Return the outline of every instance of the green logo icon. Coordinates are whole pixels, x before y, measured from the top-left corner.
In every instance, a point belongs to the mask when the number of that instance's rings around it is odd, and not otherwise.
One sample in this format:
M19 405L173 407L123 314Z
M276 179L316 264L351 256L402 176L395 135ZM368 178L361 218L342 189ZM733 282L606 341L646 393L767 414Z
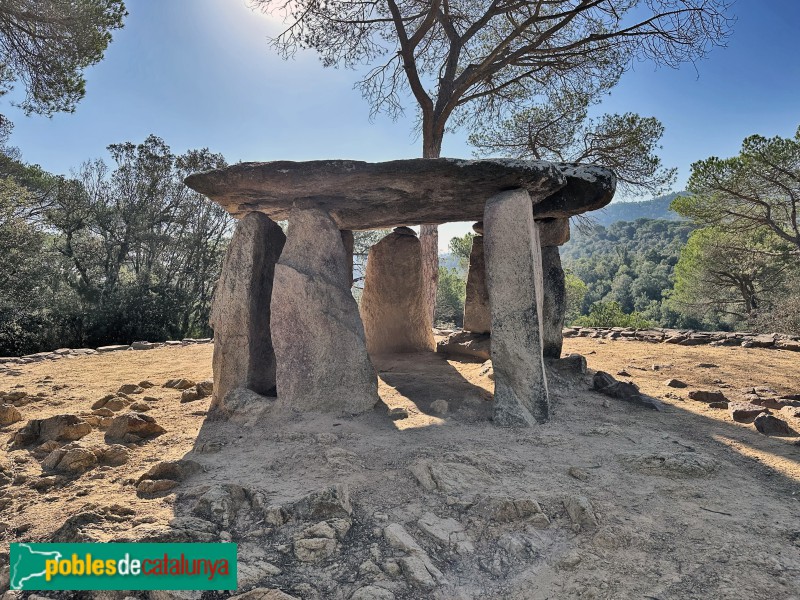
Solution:
M76 543L72 544L50 543L11 543L10 548L10 589L15 590L235 590L237 586L237 545L230 543Z

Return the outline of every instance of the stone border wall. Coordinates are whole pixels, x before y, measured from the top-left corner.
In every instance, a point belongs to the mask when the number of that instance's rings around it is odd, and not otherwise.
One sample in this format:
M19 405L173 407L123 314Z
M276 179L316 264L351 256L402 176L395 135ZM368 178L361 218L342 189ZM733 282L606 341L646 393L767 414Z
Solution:
M75 349L63 348L48 352L43 352L17 357L0 357L0 365L13 364L27 364L41 362L45 360L57 360L119 351L142 350L148 350L165 347L185 346L197 344L212 343L212 338L195 339L190 337L182 340L172 340L154 343L145 341L137 341L129 345L114 345L99 347L95 349L87 348Z
M658 328L644 329L623 328L619 327L605 328L581 327L574 326L563 329L563 338L578 337L641 341L655 343L677 344L687 346L701 345L720 346L738 346L746 348L772 348L800 352L800 336L794 336L776 333L766 334L759 334L744 332L703 332L691 330L664 329Z

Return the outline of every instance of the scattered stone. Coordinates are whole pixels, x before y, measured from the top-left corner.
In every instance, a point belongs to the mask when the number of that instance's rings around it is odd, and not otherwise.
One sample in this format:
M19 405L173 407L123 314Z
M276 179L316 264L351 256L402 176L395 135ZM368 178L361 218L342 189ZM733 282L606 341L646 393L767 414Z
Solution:
M551 365L563 371L575 373L583 375L587 373L587 362L585 356L574 353L558 359L550 361Z
M137 401L130 405L130 409L137 412L146 412L151 410L151 406L147 402L141 401Z
M622 460L638 471L649 474L654 474L670 476L681 476L700 477L707 476L716 471L719 466L715 460L699 453L686 451L673 453L666 452L654 453L626 457Z
M145 480L166 480L183 481L192 475L203 470L201 465L195 461L187 459L181 459L181 460L163 461L156 464L139 477L138 483Z
M491 521L502 522L512 522L522 520L527 520L538 515L543 515L541 508L537 501L531 498L516 498L505 496L491 496L482 498L470 508L471 512Z
M570 466L568 470L568 474L574 478L584 482L589 480L592 477L588 470L578 467L574 466Z
M107 408L103 407L104 408L99 408L92 411L92 414L99 417L110 417L114 415L114 411L111 410Z
M664 385L672 388L678 388L680 389L688 387L688 384L680 380L673 378L665 380Z
M91 425L76 415L64 414L42 419L29 420L25 426L15 435L13 440L14 446L26 446L37 442L56 441L66 442L75 441L91 433L92 429Z
M195 401L201 399L201 397L195 389L187 389L182 392L180 402L183 403L187 403Z
M605 395L647 408L659 411L663 410L662 404L654 398L641 394L637 386L630 382L623 382L616 380L612 375L602 371L597 371L593 378L593 388L597 391Z
M207 379L200 382L196 384L196 392L200 398L204 398L212 395L214 388L213 379Z
M256 588L242 594L235 595L230 597L229 600L299 600L297 597L289 595L278 589L260 588Z
M689 392L688 397L693 400L706 403L717 402L727 402L728 398L721 392L717 391L694 390Z
M421 531L440 544L448 548L459 549L466 554L475 549L468 539L464 528L459 522L452 518L440 518L430 512L425 512L418 521L417 525Z
M60 472L70 474L78 474L83 473L91 469L97 465L98 461L95 453L74 443L70 443L58 449L52 451L45 459L42 464L42 468L46 471Z
M401 569L407 580L412 586L431 591L438 583L444 582L444 576L433 564L427 554L411 535L399 524L393 523L384 528L384 537L391 547L404 552L410 555L400 559Z
M111 345L99 347L95 350L99 353L105 353L118 351L129 350L131 346L125 345Z
M321 561L331 556L336 550L337 544L334 539L324 538L306 538L294 541L294 552L297 559L303 562L316 563Z
M742 423L750 423L759 415L769 411L764 407L746 402L735 402L729 404L730 415L734 421Z
M147 479L139 482L136 487L138 493L144 495L148 495L160 493L171 490L178 485L177 481L167 479L151 480Z
M476 333L465 331L451 333L447 338L438 342L436 351L445 355L465 356L475 358L486 361L490 360L491 348L491 339L488 334Z
M0 426L7 426L22 420L22 416L18 409L11 404L2 404L0 407Z
M477 494L485 493L486 489L495 484L495 479L490 475L474 466L462 463L452 462L440 462L425 460L420 460L411 465L409 469L423 488L429 491L438 491L446 495L460 497L465 500L472 498Z
M103 465L114 467L120 466L127 463L130 457L130 450L125 446L118 444L112 444L107 446L96 448L94 451L97 456L99 462Z
M117 393L128 394L139 394L143 392L143 388L142 388L136 384L123 384L117 391Z
M400 420L407 419L409 416L408 410L403 407L397 407L389 409L388 414L389 418L393 420Z
M696 366L699 368L719 368L719 365L718 365L711 363L700 363Z
M574 526L579 529L586 530L595 530L599 524L592 504L586 496L579 495L575 495L564 498L563 502L564 506Z
M287 510L298 520L324 520L334 518L348 518L352 513L352 506L350 502L349 487L345 484L337 484L328 488L314 492L293 503Z
M761 414L755 417L754 424L757 430L764 435L773 436L789 436L796 435L787 422L770 414Z
M160 435L166 432L164 428L158 425L153 417L144 414L129 412L114 418L110 426L105 434L105 439L108 443L121 441L125 443L134 443Z
M631 377L631 375L628 371L623 369L623 370L618 371L616 374L617 376L630 377Z
M144 380L140 382L139 381L138 386L143 389L149 389L156 386L155 385L155 384L148 380Z
M729 405L730 404L726 401L721 401L717 402L712 402L708 403L708 407L714 409L728 409Z
M437 399L431 403L430 408L433 413L441 416L447 414L449 407L448 402L443 399Z
M357 589L350 598L350 600L394 600L395 596L391 591L374 585L370 585Z

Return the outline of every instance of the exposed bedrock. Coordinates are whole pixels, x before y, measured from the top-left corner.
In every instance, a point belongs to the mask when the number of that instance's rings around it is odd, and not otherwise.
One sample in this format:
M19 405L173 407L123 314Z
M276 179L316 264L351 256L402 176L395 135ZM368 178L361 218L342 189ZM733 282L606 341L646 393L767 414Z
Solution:
M365 334L356 303L350 291L347 255L339 229L327 213L317 209L294 209L290 215L287 242L275 269L275 280L271 303L272 319L272 335L277 364L278 406L303 411L337 412L354 414L370 410L378 401L376 373L367 354Z
M549 416L549 399L542 350L542 317L543 307L541 250L538 232L531 209L531 199L526 190L512 190L495 195L486 204L484 220L484 245L487 286L490 298L492 327L491 354L495 377L494 421L503 426L524 426L546 421Z
M469 268L467 277L463 327L463 330L478 333L489 333L491 329L491 315L489 303L489 297L486 285L486 274L484 252L484 239L482 235L477 235L473 238L469 261Z
M435 343L424 301L424 290L420 241L410 228L398 227L370 249L368 259L360 311L365 330L368 350L371 354L402 353L435 350Z
M542 250L543 292L542 334L543 342L543 353L545 357L560 358L563 344L563 331L566 308L565 274L561 264L559 248L555 246L543 246Z
M276 377L276 362L270 333L271 319L270 307L275 265L284 247L286 236L277 224L262 213L249 213L241 219L237 225L226 254L220 278L214 293L210 319L214 334L213 372L214 376L214 389L210 412L224 410L224 398L228 392L238 387L246 388L262 395L275 395Z

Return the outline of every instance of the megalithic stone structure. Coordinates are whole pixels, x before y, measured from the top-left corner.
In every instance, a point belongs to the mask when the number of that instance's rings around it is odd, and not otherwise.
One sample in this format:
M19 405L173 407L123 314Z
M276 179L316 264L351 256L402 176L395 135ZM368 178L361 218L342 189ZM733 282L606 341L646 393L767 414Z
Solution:
M356 302L351 293L347 256L340 231L327 212L314 208L293 210L290 214L287 241L276 267L271 306L272 316L272 335L277 364L278 405L292 410L329 412L355 414L371 410L378 401L377 375L368 357L364 332Z
M242 217L236 227L225 257L220 279L214 292L210 320L214 333L213 374L215 387L209 413L216 414L225 411L224 399L228 392L238 387L246 388L263 395L276 396L276 364L271 335L270 299L272 294L275 265L283 249L286 238L279 225L262 213L252 212Z
M341 230L340 232L346 255L347 261L347 267L349 275L350 288L353 284L354 252L354 233L350 230Z
M558 246L543 246L542 251L543 289L543 353L546 358L560 358L563 345L563 331L566 309L566 297L565 274L562 268Z
M475 333L489 333L491 329L491 316L488 292L486 285L486 275L484 251L483 222L474 223L473 228L477 235L472 240L472 246L470 254L465 298L463 330Z
M549 397L542 352L542 317L543 307L541 249L538 231L531 208L531 198L526 190L518 189L496 194L486 202L484 217L484 246L486 266L486 276L491 308L491 355L495 376L494 421L502 426L526 426L547 421L549 417Z
M407 227L398 227L369 250L360 311L366 335L369 354L403 353L435 350L435 342L424 302L424 289L420 241L413 230Z
M543 353L545 357L554 358L560 358L563 346L563 330L566 312L566 296L565 275L561 263L559 247L570 240L570 229L569 218L555 218L537 221L542 249L543 284Z

